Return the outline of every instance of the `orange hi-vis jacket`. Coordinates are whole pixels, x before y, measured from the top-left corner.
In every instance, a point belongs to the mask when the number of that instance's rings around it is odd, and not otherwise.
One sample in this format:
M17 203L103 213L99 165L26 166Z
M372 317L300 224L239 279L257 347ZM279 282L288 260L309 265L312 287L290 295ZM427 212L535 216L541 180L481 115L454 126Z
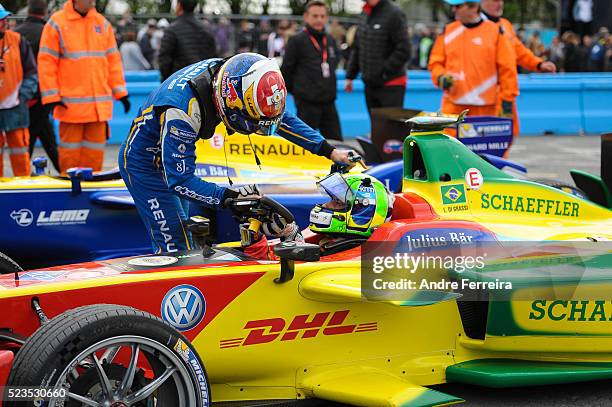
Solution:
M54 109L54 118L69 123L85 123L109 121L112 117L113 99L119 99L127 95L121 60L111 25L105 18L94 9L90 10L84 18L73 9L72 1L67 0L62 11L55 12L43 29L38 60L42 104L62 101L68 108L58 107Z
M21 38L19 33L7 30L3 38L0 42L0 53L2 57L4 68L0 73L0 109L10 109L20 104L19 95L21 84L23 80L23 72L20 49L20 40Z
M516 64L530 71L538 71L538 65L544 61L532 53L532 51L523 44L516 34L510 21L504 18L500 18L499 23L502 28L504 34L511 44L515 54Z
M483 106L496 105L498 98L512 102L518 94L517 74L514 53L508 40L502 33L497 24L486 20L473 27L468 27L457 21L447 25L443 34L437 39L431 52L428 68L431 72L433 82L438 87L438 79L441 75L448 74L454 77L454 84L449 90L444 92L443 100L456 105L462 105Z

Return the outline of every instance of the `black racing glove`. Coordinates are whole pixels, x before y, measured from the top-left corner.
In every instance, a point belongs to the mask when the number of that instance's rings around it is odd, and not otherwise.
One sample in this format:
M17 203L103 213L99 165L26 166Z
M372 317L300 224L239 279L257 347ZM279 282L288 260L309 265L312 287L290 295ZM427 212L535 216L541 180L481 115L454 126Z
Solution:
M127 113L129 112L131 105L128 99L128 96L125 96L118 100L123 104L124 110L124 112Z
M256 184L248 184L242 186L237 189L226 188L223 195L222 200L223 204L229 198L233 199L240 198L245 198L260 197L261 195Z
M513 115L513 103L510 101L502 100L501 105L501 110L500 117L511 118Z
M454 78L451 75L445 74L438 77L438 86L444 90L447 90L451 88L454 82Z
M257 197L261 196L261 195L256 184L248 184L242 186L238 188L237 192L241 198L248 198Z
M52 114L55 108L55 107L60 106L64 108L68 107L62 102L60 101L56 102L52 102L44 105L44 108L47 114Z

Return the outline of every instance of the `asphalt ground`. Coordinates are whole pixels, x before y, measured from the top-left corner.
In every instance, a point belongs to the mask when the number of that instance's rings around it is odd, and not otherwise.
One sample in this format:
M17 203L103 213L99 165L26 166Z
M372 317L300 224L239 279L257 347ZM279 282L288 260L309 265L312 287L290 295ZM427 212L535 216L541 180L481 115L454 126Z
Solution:
M456 384L448 384L436 386L437 390L466 399L466 406L484 406L523 407L542 406L551 407L580 406L612 406L612 382L607 381L585 383L505 389L487 389L475 386ZM531 178L544 178L561 181L570 182L569 169L574 168L600 175L600 138L595 136L526 136L517 139L511 150L509 158L527 167ZM116 165L118 146L107 146L104 169L110 169ZM11 174L8 158L5 154L4 165L4 175ZM324 402L314 402L314 406L338 406L340 405ZM43 150L36 147L34 155L44 155ZM405 346L411 346L408 341Z

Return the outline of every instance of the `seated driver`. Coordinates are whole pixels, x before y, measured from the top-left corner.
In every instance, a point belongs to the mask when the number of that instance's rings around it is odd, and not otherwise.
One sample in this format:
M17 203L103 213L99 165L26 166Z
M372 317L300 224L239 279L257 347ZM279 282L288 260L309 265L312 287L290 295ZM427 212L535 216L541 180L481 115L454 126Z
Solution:
M311 210L309 229L318 234L320 247L323 255L331 254L357 246L370 236L377 227L388 221L391 217L395 196L378 180L366 174L347 174L333 173L316 183L321 191L331 198L329 202L317 205ZM282 217L274 214L271 221L262 225L262 231L254 238L255 242L244 249L244 253L254 258L276 260L273 250L273 246L269 246L266 236L279 237L283 241L304 241L296 222L287 224Z

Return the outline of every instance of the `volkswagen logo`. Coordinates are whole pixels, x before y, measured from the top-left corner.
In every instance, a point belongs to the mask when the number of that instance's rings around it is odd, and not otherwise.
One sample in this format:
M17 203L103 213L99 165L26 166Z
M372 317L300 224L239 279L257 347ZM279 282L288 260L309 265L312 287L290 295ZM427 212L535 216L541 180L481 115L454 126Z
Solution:
M186 331L192 329L201 322L205 314L206 307L206 303L203 295L199 289L191 285L184 284L172 288L165 296L162 302L161 313L163 319L179 331Z
M14 219L19 226L26 227L33 223L33 216L32 212L28 209L21 209L17 211L13 210L10 215L11 218Z

